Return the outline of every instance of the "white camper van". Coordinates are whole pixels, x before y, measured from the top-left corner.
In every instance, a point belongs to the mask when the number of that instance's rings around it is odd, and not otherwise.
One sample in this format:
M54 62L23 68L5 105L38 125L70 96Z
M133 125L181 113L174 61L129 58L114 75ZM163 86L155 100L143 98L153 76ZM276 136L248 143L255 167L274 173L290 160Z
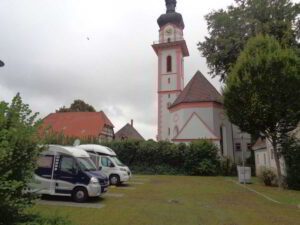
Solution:
M29 187L30 191L40 194L64 196L71 196L75 202L82 202L86 201L88 197L97 197L106 192L109 184L107 176L100 171L97 170L86 151L77 148L54 145L50 145L40 156L37 163L38 165L34 175L34 182Z
M111 185L115 185L128 181L131 177L132 175L130 169L120 161L117 157L116 153L111 149L107 147L99 145L80 145L76 147L84 150L88 153L98 169L100 169L109 177L109 181Z

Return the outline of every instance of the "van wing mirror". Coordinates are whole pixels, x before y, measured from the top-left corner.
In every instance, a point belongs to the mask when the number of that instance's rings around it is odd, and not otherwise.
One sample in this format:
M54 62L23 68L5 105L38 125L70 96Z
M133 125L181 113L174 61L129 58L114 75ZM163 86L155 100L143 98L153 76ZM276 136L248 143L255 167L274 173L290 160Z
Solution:
M102 166L99 166L99 170L102 170Z

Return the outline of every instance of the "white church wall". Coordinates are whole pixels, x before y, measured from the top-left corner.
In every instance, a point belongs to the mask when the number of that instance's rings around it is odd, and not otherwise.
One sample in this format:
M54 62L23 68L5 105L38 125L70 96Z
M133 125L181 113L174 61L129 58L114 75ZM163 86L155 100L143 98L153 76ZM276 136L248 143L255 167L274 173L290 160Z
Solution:
M179 111L172 112L172 115L170 121L170 127L171 125L173 132L176 125L179 129L179 131L182 130L183 127L191 117L193 113L197 113L205 123L208 126L213 130L213 114L211 109L207 108L201 108L195 107L193 108L186 108L178 110ZM191 133L195 133L199 131L196 128L192 130ZM171 134L173 135L172 138L174 138L176 136L174 132Z
M171 74L169 75L163 75L162 78L162 86L163 90L177 90L177 74Z

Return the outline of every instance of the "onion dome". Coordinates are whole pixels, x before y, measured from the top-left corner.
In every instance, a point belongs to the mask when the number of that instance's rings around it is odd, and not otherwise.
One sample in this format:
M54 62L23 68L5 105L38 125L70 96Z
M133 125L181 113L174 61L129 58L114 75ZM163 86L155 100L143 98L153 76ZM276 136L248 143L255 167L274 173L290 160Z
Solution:
M160 28L169 23L175 24L176 25L182 29L184 29L185 25L184 24L183 18L181 14L175 11L177 2L176 0L165 0L167 9L166 13L161 15L158 19L157 21Z

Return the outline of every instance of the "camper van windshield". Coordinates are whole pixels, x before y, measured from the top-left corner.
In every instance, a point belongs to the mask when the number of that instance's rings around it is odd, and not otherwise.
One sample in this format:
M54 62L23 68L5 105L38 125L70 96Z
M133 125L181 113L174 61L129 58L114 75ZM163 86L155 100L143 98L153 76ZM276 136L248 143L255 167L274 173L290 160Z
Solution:
M112 158L117 165L120 166L126 166L116 157L112 157Z
M82 169L80 170L87 171L96 171L96 167L95 166L89 158L77 158L78 163L80 168Z

